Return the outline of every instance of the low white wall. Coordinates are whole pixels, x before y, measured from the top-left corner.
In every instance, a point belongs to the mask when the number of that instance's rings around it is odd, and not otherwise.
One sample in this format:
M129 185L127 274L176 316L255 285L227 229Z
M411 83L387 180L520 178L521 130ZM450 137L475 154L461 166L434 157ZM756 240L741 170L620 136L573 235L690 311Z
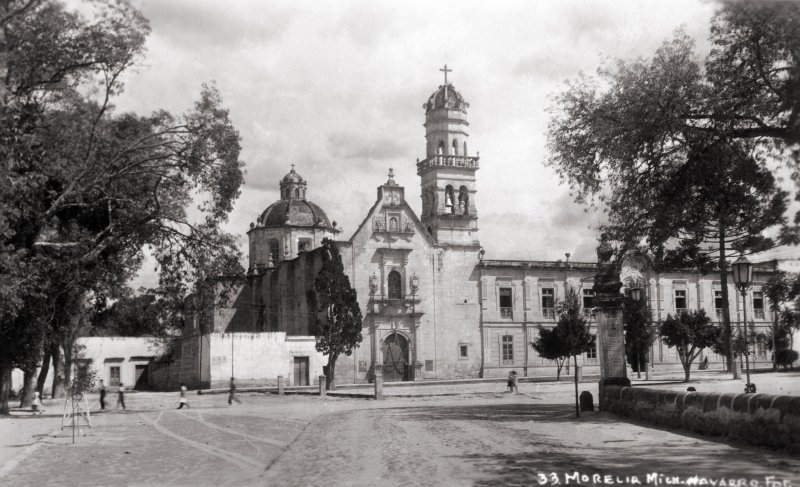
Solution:
M270 385L277 383L277 376L283 376L287 385L294 385L294 357L309 357L309 383L313 385L322 373L322 366L327 363L327 359L315 349L315 337L286 336L285 332L262 332L260 333L211 333L210 338L210 370L211 386L216 387L227 383L233 375L239 385L255 384Z

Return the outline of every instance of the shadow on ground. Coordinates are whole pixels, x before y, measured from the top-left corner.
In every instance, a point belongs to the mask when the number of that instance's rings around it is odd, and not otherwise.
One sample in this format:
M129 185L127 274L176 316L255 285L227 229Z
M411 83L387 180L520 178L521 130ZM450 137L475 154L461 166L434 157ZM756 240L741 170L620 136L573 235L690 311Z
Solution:
M800 481L800 461L782 452L739 444L730 444L724 438L699 435L692 433L655 428L642 423L634 423L608 413L583 412L580 419L575 418L574 406L564 404L532 405L528 404L490 405L395 409L398 421L483 421L497 424L491 427L527 446L523 451L512 453L491 451L465 454L459 457L478 468L486 477L475 485L539 485L540 474L556 474L564 485L565 474L610 475L622 478L622 483L614 479L615 485L628 485L625 477L636 476L644 485L648 474L662 474L666 477L678 476L684 479L694 476L710 479L731 478L765 481L766 476Z

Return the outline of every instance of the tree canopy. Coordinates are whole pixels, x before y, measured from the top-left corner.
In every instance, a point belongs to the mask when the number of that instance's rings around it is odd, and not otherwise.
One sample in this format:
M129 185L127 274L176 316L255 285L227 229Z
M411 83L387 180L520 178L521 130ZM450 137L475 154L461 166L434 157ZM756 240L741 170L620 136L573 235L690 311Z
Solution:
M146 247L157 261L161 288L182 296L207 277L206 271L211 261L239 256L234 238L220 230L239 194L244 164L239 160L240 138L214 85L203 85L197 103L181 116L158 109L147 115L116 112L113 101L123 90L122 77L143 58L145 41L150 29L147 20L126 1L91 3L81 14L54 0L11 0L0 7L0 162L0 311L0 386L4 387L10 367L29 361L47 327L28 327L33 317L18 319L34 299L49 299L53 293L73 296L52 304L74 302L73 297L98 298L113 295L142 264ZM46 324L53 323L43 307L35 322Z
M644 244L651 250L657 270L691 267L720 273L723 295L723 326L730 355L730 320L727 303L727 268L729 259L781 245L800 242L800 213L791 224L787 216L789 194L780 188L771 170L777 164L792 172L800 185L800 65L798 59L800 3L788 2L725 2L713 18L710 35L711 51L704 61L696 57L693 40L680 30L648 59L620 60L600 66L596 76L581 75L556 97L548 132L549 164L571 188L578 203L601 204L609 219L602 230L619 243L621 251Z

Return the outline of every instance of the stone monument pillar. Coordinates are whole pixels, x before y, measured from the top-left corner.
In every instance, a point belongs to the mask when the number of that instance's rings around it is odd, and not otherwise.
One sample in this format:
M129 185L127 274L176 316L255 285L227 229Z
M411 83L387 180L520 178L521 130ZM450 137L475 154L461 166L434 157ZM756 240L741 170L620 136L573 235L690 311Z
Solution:
M609 385L630 386L630 381L627 377L627 373L622 312L622 296L619 291L622 286L617 265L611 261L614 250L608 242L604 233L597 248L598 262L598 272L595 277L594 283L595 297L595 316L597 324L597 343L601 374L599 385L599 406L601 411L606 409L604 394L605 387Z

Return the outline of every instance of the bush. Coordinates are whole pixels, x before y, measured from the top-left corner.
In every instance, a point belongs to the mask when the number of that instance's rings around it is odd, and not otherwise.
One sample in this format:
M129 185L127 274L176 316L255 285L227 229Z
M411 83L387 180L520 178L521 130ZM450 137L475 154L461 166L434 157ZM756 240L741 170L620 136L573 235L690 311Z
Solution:
M798 352L794 350L788 349L780 350L776 353L776 363L778 366L782 365L785 369L788 366L793 368L792 364L798 360Z

